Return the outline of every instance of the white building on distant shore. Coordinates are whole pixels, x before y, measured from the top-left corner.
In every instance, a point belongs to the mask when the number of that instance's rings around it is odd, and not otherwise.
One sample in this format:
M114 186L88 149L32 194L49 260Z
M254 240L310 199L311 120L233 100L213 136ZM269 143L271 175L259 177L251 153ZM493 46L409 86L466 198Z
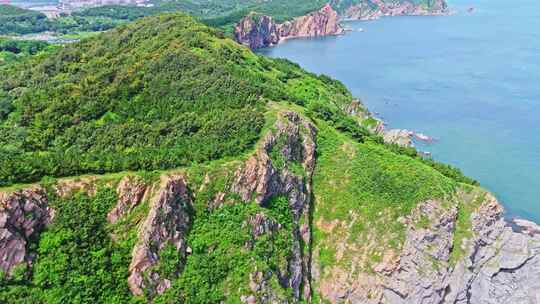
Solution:
M59 0L59 8L63 11L71 11L79 9L86 7L94 7L108 5L130 5L145 6L146 0Z

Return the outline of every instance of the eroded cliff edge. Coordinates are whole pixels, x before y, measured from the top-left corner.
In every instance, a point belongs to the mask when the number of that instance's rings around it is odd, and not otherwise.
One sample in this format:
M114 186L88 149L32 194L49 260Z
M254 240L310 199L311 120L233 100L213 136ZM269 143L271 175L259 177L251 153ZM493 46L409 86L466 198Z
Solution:
M328 4L318 11L302 16L296 18L291 21L287 21L283 23L277 23L271 16L261 15L256 13L252 13L242 19L235 27L235 40L240 43L254 49L275 45L287 39L305 37L312 37L342 34L344 30L339 23L337 12Z
M378 169L371 175L369 167L390 166L413 170L399 158L383 162L371 156L389 153L374 147L364 147L337 133L320 120L317 124L295 111L281 111L254 152L243 160L234 161L194 172L183 170L162 174L157 180L128 174L118 180L87 178L60 181L54 184L3 193L0 202L0 267L8 276L22 266L30 270L36 257L31 244L54 223L57 212L49 203L50 197L70 197L82 192L94 197L104 188L115 188L117 201L107 215L107 221L116 228L110 233L113 240L120 241L127 230L132 230L135 237L126 281L132 293L149 301L161 297L182 298L183 293L175 293L184 272L205 270L190 268L190 260L231 251L221 251L219 240L211 240L213 245L201 247L200 230L207 231L206 223L214 217L227 219L217 226L218 230L230 230L239 236L240 259L248 266L235 281L223 280L226 297L248 303L294 303L302 301L340 303L531 303L537 300L540 274L540 227L532 223L518 220L510 223L503 218L503 208L492 195L474 186L451 183L444 187L437 182L445 177L434 175L434 186L445 188L408 209L406 196L411 192L388 180L393 178ZM403 205L395 205L390 198L375 198L370 193L392 193L403 199ZM171 249L174 253L175 271L163 272L163 264L171 255ZM379 180L372 186L357 183L357 172L370 180L376 176ZM241 216L238 222L227 220L231 210ZM366 197L357 197L358 187ZM418 171L421 179L431 177Z
M375 19L385 16L396 16L411 15L422 16L447 14L448 10L446 2L442 0L437 0L425 3L416 3L412 1L396 1L368 0L352 1L332 0L319 10L306 15L297 17L292 20L281 23L276 22L271 16L263 15L253 12L241 19L235 27L234 32L236 41L253 49L261 48L275 45L285 40L295 38L325 36L342 34L345 30L340 24L340 20L368 20Z
M371 20L386 16L404 16L402 15L417 16L442 15L449 13L447 3L443 0L436 0L427 2L409 1L389 1L377 0L355 1L333 0L329 3L339 12L341 18L353 20Z

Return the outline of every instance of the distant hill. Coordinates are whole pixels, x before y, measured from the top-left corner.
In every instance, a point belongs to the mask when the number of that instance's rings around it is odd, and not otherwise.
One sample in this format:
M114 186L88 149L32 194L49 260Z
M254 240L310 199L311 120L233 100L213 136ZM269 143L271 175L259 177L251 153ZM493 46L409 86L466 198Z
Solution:
M49 29L47 18L44 14L34 11L20 8L10 5L0 5L0 35L4 34L25 34L45 31Z

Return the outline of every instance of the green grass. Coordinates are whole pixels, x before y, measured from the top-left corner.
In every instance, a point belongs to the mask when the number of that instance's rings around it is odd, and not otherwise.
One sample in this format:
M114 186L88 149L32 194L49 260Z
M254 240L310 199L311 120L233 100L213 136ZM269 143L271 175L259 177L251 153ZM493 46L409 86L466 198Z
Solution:
M454 231L452 251L450 257L450 264L455 265L464 255L467 249L468 248L463 248L465 240L473 237L474 233L472 229L471 216L481 205L485 201L486 194L483 190L476 188L469 193L462 191L461 198L458 203L458 212L455 230Z
M318 157L313 186L315 198L314 221L318 229L335 221L346 224L346 229L339 225L331 231L315 232L315 243L326 251L338 242L345 242L351 244L365 244L366 253L353 252L349 253L369 256L372 264L380 258L382 253L388 249L399 249L403 242L406 228L398 219L410 214L412 210L418 203L430 199L449 199L454 195L457 183L417 160L391 152L381 145L368 142L360 144L345 135L341 134L324 122L318 121L319 133L317 142L318 148ZM347 263L346 251L345 258L339 263ZM331 257L324 257L325 265Z

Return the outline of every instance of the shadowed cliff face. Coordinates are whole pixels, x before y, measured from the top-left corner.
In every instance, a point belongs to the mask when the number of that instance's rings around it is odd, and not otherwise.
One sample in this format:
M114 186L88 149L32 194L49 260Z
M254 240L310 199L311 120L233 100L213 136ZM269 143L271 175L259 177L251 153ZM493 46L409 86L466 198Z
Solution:
M327 4L318 11L311 13L307 15L298 17L293 20L282 23L276 23L271 16L259 16L253 13L243 18L235 28L235 37L236 41L254 49L275 45L280 42L287 39L305 37L312 37L332 35L338 35L343 33L343 28L339 25L338 16L331 6Z
M280 281L283 286L292 289L294 301L311 299L310 271L311 255L311 237L310 216L312 191L311 180L315 164L315 127L295 112L285 112L274 125L274 130L267 134L256 154L250 158L246 162L236 173L236 178L231 190L239 195L246 203L253 199L263 207L272 197L283 196L287 197L292 217L293 225L292 229L293 237L292 252L285 272L280 274ZM268 287L263 273L252 273L250 282L251 290L254 294ZM254 235L261 234L256 231L271 231L272 224L259 218L251 222L254 229ZM256 303L275 303L276 295L266 299L252 295L248 299L257 299ZM265 293L273 295L271 290Z

